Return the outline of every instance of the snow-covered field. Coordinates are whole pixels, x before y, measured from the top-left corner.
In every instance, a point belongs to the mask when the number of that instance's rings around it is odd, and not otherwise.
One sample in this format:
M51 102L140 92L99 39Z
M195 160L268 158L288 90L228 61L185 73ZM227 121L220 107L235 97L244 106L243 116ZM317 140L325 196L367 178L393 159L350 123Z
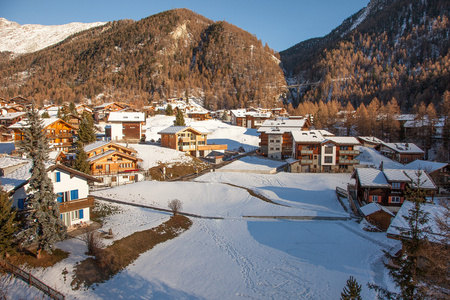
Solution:
M72 290L71 284L74 266L86 258L84 241L76 238L57 243L57 247L70 252L70 256L51 268L30 270L34 275L66 295L66 299L313 299L338 299L349 277L353 275L362 287L362 299L376 299L375 292L367 288L369 281L393 289L382 263L383 251L392 249L398 242L388 239L385 233L365 232L355 220L340 221L349 216L336 198L335 186L345 187L351 181L350 174L284 173L266 174L227 172L212 172L196 178L194 182L169 182L147 181L94 192L96 195L128 202L166 208L169 200L178 199L183 203L182 211L208 217L219 217L223 219L192 218L193 226L178 237L159 245L148 251L110 280L86 290ZM101 230L108 231L111 227L115 238L104 241L105 245L136 232L155 227L168 219L171 214L122 204L111 204L120 208L120 213L109 216ZM208 139L237 148L242 144L249 149L258 145L257 131L228 125L218 121L191 122L190 125L206 127L211 133ZM185 155L175 151L148 144L133 144L146 169L161 162L177 163L187 159ZM8 299L33 299L42 297L42 293L17 279L4 276L0 278L0 286L6 290ZM228 165L235 169L248 169L250 164L256 169L272 168L279 163L263 159L248 158ZM171 125L172 117L158 116L147 121L147 140L154 138L152 134ZM297 220L302 217L327 217L332 220ZM275 202L270 203L250 194L248 189ZM379 164L377 157L366 155L366 161ZM63 277L63 270L69 273ZM283 216L291 219L276 218Z
M396 242L387 239L384 233L363 232L362 225L353 221L305 221L243 218L244 215L279 216L348 216L337 200L333 190L337 186L345 186L350 180L349 174L297 174L279 173L274 175L213 172L200 177L194 182L143 182L95 192L96 195L166 208L168 200L177 198L183 202L183 211L209 216L224 217L222 220L193 218L192 228L175 239L159 245L142 255L132 264L109 281L88 290L73 291L70 286L74 265L85 258L85 247L82 240L74 239L61 242L57 246L71 253L69 258L50 268L33 270L34 274L65 294L68 299L245 299L338 299L348 277L354 276L363 287L363 299L375 299L375 293L365 285L371 281L385 286L387 278L381 262L384 250L389 250ZM119 239L132 233L154 227L168 219L170 214L131 206L120 205L121 213L109 216L102 230L113 229L114 239ZM13 278L7 285L7 292L10 296L26 298L40 297L39 293ZM268 203L250 195L246 190L225 183L249 188L284 206ZM69 272L65 282L62 272L65 268Z

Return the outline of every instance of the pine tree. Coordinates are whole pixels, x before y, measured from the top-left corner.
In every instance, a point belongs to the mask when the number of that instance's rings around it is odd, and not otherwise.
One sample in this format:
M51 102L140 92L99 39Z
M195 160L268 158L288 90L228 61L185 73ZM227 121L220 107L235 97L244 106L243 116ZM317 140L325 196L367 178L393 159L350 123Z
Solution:
M82 145L83 146L92 143L96 141L96 131L94 126L94 122L92 117L89 113L85 112L84 111L82 118L79 128L78 133L78 140Z
M356 280L353 276L350 276L350 277L347 281L345 286L343 292L341 292L341 300L362 300L362 298L360 295L362 289L361 285L358 284Z
M45 163L48 159L49 148L47 139L44 132L42 121L39 117L38 113L33 104L27 115L27 126L23 131L23 135L24 139L19 143L19 149L27 155L32 160L31 177L29 183L28 195L27 202L32 209L27 216L27 222L28 228L24 230L23 234L26 239L25 243L37 243L37 256L39 259L42 250L51 251L53 244L63 239L66 233L66 228L60 218L59 207L56 201L56 196L53 191L53 184L47 174Z
M76 158L74 162L73 168L81 172L88 174L90 174L90 166L88 161L87 160L87 155L81 143L77 143Z
M166 108L166 115L168 116L172 116L173 114L173 110L171 104L168 104Z
M389 274L396 285L400 290L399 294L390 292L379 286L369 284L369 287L378 291L390 299L423 299L423 292L419 285L419 277L425 274L425 270L418 264L419 253L425 244L424 237L424 232L427 231L426 224L428 221L428 213L424 212L421 206L425 201L425 197L426 193L422 187L424 182L421 178L421 173L419 170L416 181L411 179L411 188L407 188L406 199L413 203L413 207L408 211L408 215L404 217L408 224L408 228L399 229L400 235L404 237L402 240L404 251L399 258L385 251L385 255L388 260L394 261L396 265L384 264L388 270Z
M182 110L178 108L176 118L174 122L174 125L177 126L185 126L185 122Z
M13 235L15 231L14 222L16 211L12 207L12 202L8 195L4 190L0 190L0 257L10 252L14 249L13 246Z

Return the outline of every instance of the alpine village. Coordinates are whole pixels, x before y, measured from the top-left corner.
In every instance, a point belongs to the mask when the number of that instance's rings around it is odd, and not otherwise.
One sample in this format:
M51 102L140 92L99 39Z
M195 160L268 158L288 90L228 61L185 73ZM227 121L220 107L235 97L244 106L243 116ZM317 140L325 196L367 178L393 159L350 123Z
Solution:
M0 299L450 299L450 2L438 0L373 0L325 36L304 41L278 53L252 34L225 21L216 22L187 9L172 9L137 21L125 20L97 23L43 48L26 51L0 51ZM22 25L0 18L0 33Z

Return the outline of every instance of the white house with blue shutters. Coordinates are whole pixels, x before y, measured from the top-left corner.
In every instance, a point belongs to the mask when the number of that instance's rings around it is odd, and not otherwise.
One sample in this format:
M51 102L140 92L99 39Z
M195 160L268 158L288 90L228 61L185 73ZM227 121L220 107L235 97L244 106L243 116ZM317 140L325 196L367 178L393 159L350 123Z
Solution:
M92 182L98 182L99 180L91 176L60 164L52 164L47 167L47 174L52 181L60 211L60 217L68 228L74 227L81 224L90 224L90 214L91 210L94 206L94 198L89 196L89 184ZM26 200L27 196L28 182L31 176L30 170L31 166L31 162L26 164L10 173L0 177L2 189L11 195L13 206L17 207L19 211L25 211L28 209ZM0 165L3 163L0 158Z

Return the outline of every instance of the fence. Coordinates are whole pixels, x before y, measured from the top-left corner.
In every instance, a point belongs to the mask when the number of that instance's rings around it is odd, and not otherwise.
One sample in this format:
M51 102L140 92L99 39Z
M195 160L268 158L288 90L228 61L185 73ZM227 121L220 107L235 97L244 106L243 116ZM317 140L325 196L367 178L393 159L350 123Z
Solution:
M31 285L37 288L47 295L53 299L58 300L64 300L65 296L61 293L50 287L29 273L25 271L14 265L0 259L0 266L13 275L21 279Z

